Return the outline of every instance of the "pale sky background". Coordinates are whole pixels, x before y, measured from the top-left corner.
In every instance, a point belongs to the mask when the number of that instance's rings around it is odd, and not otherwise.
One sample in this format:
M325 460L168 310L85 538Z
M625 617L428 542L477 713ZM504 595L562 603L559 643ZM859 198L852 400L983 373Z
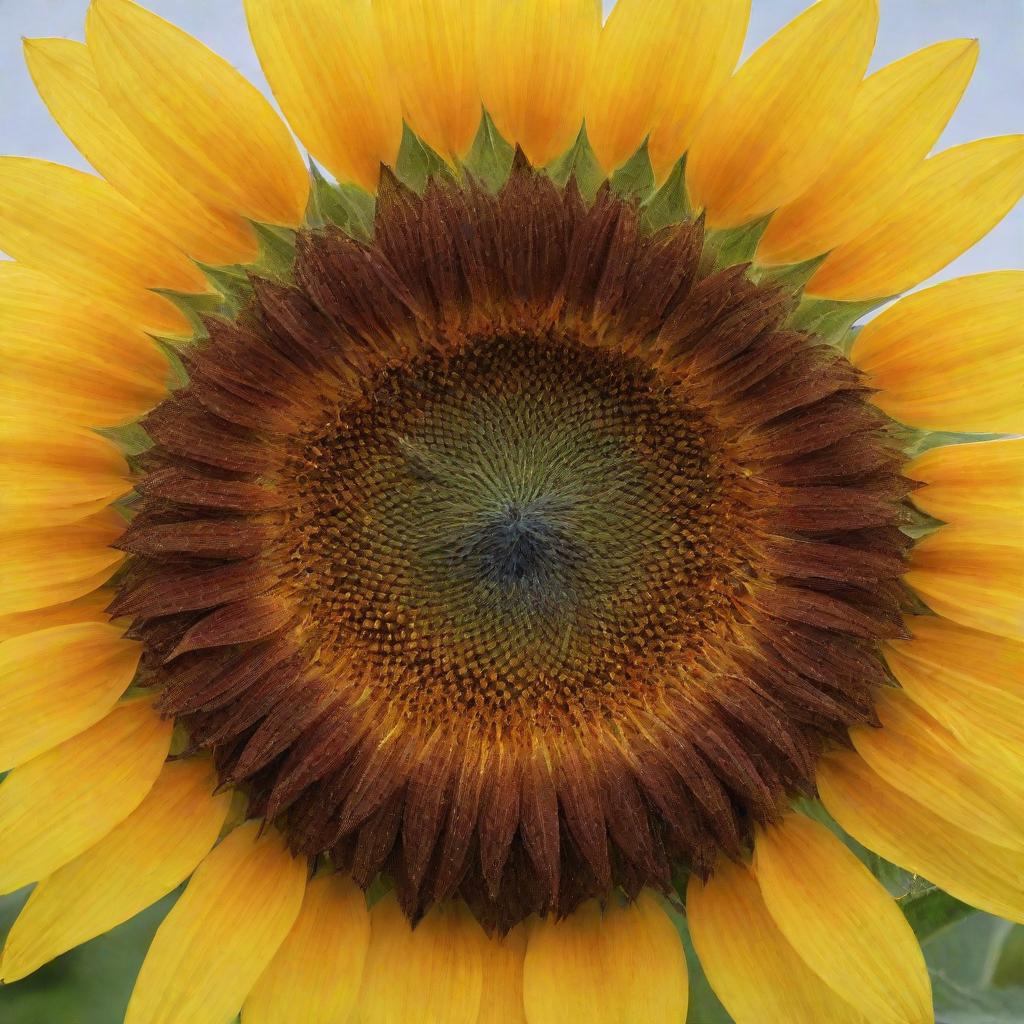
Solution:
M1024 0L881 0L882 16L872 70L932 42L955 37L977 37L982 45L978 67L965 97L938 145L939 149L978 137L1024 131ZM22 59L20 37L49 36L82 37L87 0L0 0L0 152L40 157L81 167L87 166L53 122L35 92ZM245 28L242 0L147 0L146 6L193 33L233 63L264 90L268 90ZM985 239L934 278L933 282L957 275L1024 264L1024 207L1022 203ZM746 49L748 53L806 6L808 0L755 0Z

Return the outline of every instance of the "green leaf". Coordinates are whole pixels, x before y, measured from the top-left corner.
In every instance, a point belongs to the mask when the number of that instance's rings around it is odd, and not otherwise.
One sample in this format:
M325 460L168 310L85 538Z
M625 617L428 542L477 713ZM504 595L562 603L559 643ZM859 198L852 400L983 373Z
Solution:
M937 431L917 430L907 429L907 439L904 449L908 457L915 457L932 448L965 443L972 443L997 439L1006 436L998 434L981 434Z
M584 124L571 148L564 154L545 167L547 174L561 187L565 187L571 176L575 178L581 193L588 202L592 201L606 178L591 149Z
M310 160L312 183L310 200L306 215L306 223L311 227L322 227L329 223L340 227L350 235L361 241L368 242L373 238L376 203L374 196L357 186L350 184L337 185L328 181L317 166Z
M799 263L773 267L763 267L755 264L750 273L751 279L759 283L774 284L799 294L810 279L826 258L824 254L818 257Z
M655 191L655 176L648 150L648 142L646 138L643 143L634 155L624 164L614 172L610 179L612 190L625 199L633 199L643 203L651 199Z
M141 454L153 446L153 441L138 421L133 421L129 423L113 427L93 428L96 433L115 443L126 457L130 459Z
M997 987L1024 986L1024 925L1016 924L1009 928L1003 941L992 976L992 984Z
M440 175L452 178L451 168L436 152L422 141L407 125L403 123L403 137L395 167L396 176L406 185L418 193L422 195L430 178L436 175Z
M498 132L489 114L484 112L479 128L470 151L463 164L467 171L492 192L496 192L508 178L514 157L514 149Z
M752 260L761 236L767 226L768 216L735 228L709 231L705 238L703 261L716 270L720 270Z
M685 176L685 164L686 160L685 156L679 160L662 186L650 198L643 208L645 219L650 230L655 231L669 225L692 219L692 211L686 187Z
M933 974L932 981L936 1013L936 1024L1020 1024L1024 1019L1024 988L992 989L960 985L941 976Z
M924 942L960 921L976 913L976 909L964 903L933 885L927 883L916 892L910 892L898 902L920 942Z
M788 326L795 330L805 331L819 335L822 339L848 353L852 343L851 331L855 323L865 315L889 301L888 297L857 302L843 302L826 299L803 299L788 321Z
M282 280L291 280L295 261L295 232L290 229L254 222L250 222L259 242L259 255L249 269L262 277L272 277Z

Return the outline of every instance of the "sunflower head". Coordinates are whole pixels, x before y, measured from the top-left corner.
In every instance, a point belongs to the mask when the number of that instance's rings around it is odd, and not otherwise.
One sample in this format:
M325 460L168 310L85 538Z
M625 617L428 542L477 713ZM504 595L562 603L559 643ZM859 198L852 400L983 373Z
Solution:
M29 43L29 67L53 114L107 181L16 157L0 161L0 241L18 261L0 274L0 331L15 365L9 459L12 582L0 597L0 669L13 677L14 703L0 706L1 829L21 821L5 887L44 878L11 935L1 969L9 981L193 879L155 938L127 1014L130 1024L228 1019L338 1021L514 1022L683 1020L686 965L672 915L682 910L713 986L737 1021L930 1021L928 978L909 926L854 854L805 812L817 797L862 842L991 910L1022 913L1012 882L1024 841L1013 811L1012 728L991 721L1020 703L987 674L982 729L962 687L974 659L1019 663L1009 576L1020 546L1003 542L1003 476L1021 468L1019 440L941 447L957 430L1020 430L1009 384L975 369L981 356L1018 359L1020 274L990 274L915 294L858 329L858 319L940 268L995 222L1020 194L1021 139L987 139L926 158L968 80L976 48L963 40L936 44L864 79L878 15L871 0L820 0L733 72L745 32L746 3L621 0L604 25L594 0L247 0L248 24L272 89L300 140L337 180L304 166L289 132L257 91L200 44L127 0L93 0L84 45L56 39ZM908 831L944 828L986 865L968 883ZM75 899L90 877L118 880L103 907ZM54 794L75 793L62 820Z

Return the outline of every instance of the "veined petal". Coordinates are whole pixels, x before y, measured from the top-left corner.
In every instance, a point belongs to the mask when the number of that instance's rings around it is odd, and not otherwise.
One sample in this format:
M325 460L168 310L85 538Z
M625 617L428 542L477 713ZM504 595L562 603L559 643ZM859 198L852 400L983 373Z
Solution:
M310 152L340 179L354 182L375 193L381 163L394 164L402 137L402 114L397 84L389 70L370 0L246 0L245 5L251 37L273 92L293 128Z
M232 66L193 37L129 0L93 0L86 18L86 38L99 84L111 107L153 159L188 190L214 206L260 222L291 226L301 223L308 198L309 176L288 130L263 95Z
M141 644L123 639L121 628L96 621L51 626L0 642L0 771L28 761L88 728L105 716L132 682L141 652Z
M931 276L986 235L1024 195L1024 134L978 140L943 151L923 162L903 193L883 207L873 225L832 251L807 284L807 295L849 301L895 295Z
M848 117L874 45L878 17L877 0L819 0L770 39L745 62L708 109L694 137L687 160L686 176L694 208L706 210L709 227L730 228L758 218L802 194L826 169L847 126Z
M0 519L9 530L69 523L101 511L105 506L131 490L127 463L116 445L92 431L55 422L21 419L13 421L0 418Z
M242 1014L243 1024L275 1024L288 1019L300 1020L305 1024L334 1024L348 1019L358 997L370 934L370 917L363 892L346 876L337 873L321 875L307 885L300 912L288 935L246 999Z
M453 162L469 151L481 121L481 104L476 61L476 0L372 0L391 73L398 82L405 117L413 131L437 152Z
M693 943L709 982L736 1024L761 1024L768 1021L802 1024L867 1024L867 1019L848 1002L838 995L803 961L778 928L765 905L757 882L745 867L722 860L707 884L692 874L687 891L687 918Z
M11 771L0 786L0 847L5 851L0 866L0 892L7 893L46 876L92 847L139 806L157 778L169 748L172 723L157 716L149 700L134 700L116 708L90 728Z
M956 39L929 46L879 70L864 81L857 93L846 130L823 175L806 192L774 213L758 245L757 260L768 265L802 262L841 244L873 225L886 208L906 188L910 178L936 142L962 95L977 62L977 40Z
M851 361L871 378L872 385L880 390L873 401L891 416L910 425L934 430L1024 433L1024 271L1001 271L958 278L906 296L862 327L851 350Z
M105 610L114 597L114 591L107 589L99 589L73 601L33 610L0 616L0 642L52 627L85 623L105 623L110 620Z
M209 290L205 278L180 250L154 231L149 222L108 183L101 179L71 168L32 158L0 157L0 248L25 265L128 311L139 325L156 334L191 334L186 318L165 298L149 290L156 288L199 293Z
M1024 852L1024 816L1010 814L1013 796L998 787L971 763L968 751L963 748L955 736L899 691L878 693L876 708L883 728L855 727L849 731L856 750L875 772L889 783L952 823L993 844Z
M7 984L24 977L62 953L119 925L166 895L189 876L215 843L231 801L230 793L211 796L217 782L210 760L195 758L165 763L151 790L138 807L98 843L39 883L13 926L4 949L0 975Z
M543 166L567 150L580 131L584 112L585 92L596 52L601 26L601 6L599 0L480 0L477 47L480 89L484 105L502 136L511 143L520 145L533 166Z
M963 627L938 616L913 616L907 623L913 638L906 641L889 641L883 651L892 671L903 687L903 692L954 733L977 758L986 756L1018 767L1024 758L1024 643Z
M613 903L602 913L596 902L590 900L562 921L540 920L530 929L524 966L524 1003L529 1024L561 1024L587 1021L599 1024L644 1024L651 1021L685 1021L688 1001L688 982L684 951L675 927L654 896L644 891L633 905L621 906Z
M476 1024L528 1024L523 1001L523 969L526 946L526 924L520 924L502 938L495 937L488 940L483 950L483 984L479 1014Z
M437 1024L476 1024L481 1003L483 951L487 943L485 934L466 907L458 902L437 906L412 930L392 893L375 903L371 913L371 937L355 1019L362 1024L391 1024L396 1021L422 1019Z
M843 751L830 754L818 763L817 782L822 801L835 820L857 840L886 859L931 880L953 896L990 913L1024 923L1024 855L990 843L953 825L881 779L853 752Z
M585 111L588 138L600 163L609 172L626 162L649 136L648 150L658 181L663 180L688 147L699 118L733 72L742 48L750 12L750 0L721 0L711 4L698 0L617 0L601 33L594 70L589 82Z
M915 458L903 471L905 475L927 485L913 492L913 502L928 514L949 523L968 526L988 525L996 538L1007 529L1019 528L1024 518L1024 439L1010 439L936 447Z
M95 169L144 214L149 217L154 228L195 259L214 265L252 262L259 252L254 232L242 218L211 207L191 194L141 146L110 106L100 89L86 45L66 38L24 40L26 61L36 87L55 121Z
M766 905L777 926L802 959L835 991L876 1024L923 1024L934 1020L929 978L916 937L894 901L857 857L824 826L792 812L778 825L757 831L753 870Z
M1024 638L1024 589L1019 585L1024 576L1024 537L1019 529L1010 528L998 537L989 530L945 526L918 542L911 551L910 568L904 578L936 613L963 625L1006 637Z
M0 533L0 562L5 568L0 580L0 614L22 612L62 603L84 596L108 580L124 556L109 546L124 532L125 523L115 512L107 511L64 527Z
M233 1019L256 980L281 945L299 914L306 882L306 861L291 856L281 835L272 829L258 839L260 823L253 821L235 830L202 861L184 892L157 931L138 976L125 1018L125 1024L216 1024Z

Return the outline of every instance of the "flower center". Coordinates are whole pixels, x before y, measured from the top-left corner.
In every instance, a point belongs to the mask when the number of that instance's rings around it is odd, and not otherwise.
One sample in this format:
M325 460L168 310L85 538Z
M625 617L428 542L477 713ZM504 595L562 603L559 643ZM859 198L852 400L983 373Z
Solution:
M743 267L710 271L700 225L684 222L651 234L636 206L603 189L589 207L572 184L563 189L519 162L499 194L434 180L420 198L384 176L372 245L333 230L299 233L292 282L254 278L251 303L232 321L207 318L208 339L185 352L190 381L149 416L137 513L119 545L131 554L112 612L134 618L131 634L145 641L143 684L160 688L160 707L185 727L194 747L213 748L222 780L246 790L251 814L277 820L298 853L329 859L366 887L384 872L410 919L457 893L485 925L503 930L532 913L567 912L590 896L670 885L674 871L710 872L721 853L740 856L756 823L772 821L794 793L812 791L817 756L853 723L874 720L872 689L888 681L877 641L902 634L904 556L902 456L859 376L843 358L811 336L786 329L788 294L748 280Z

